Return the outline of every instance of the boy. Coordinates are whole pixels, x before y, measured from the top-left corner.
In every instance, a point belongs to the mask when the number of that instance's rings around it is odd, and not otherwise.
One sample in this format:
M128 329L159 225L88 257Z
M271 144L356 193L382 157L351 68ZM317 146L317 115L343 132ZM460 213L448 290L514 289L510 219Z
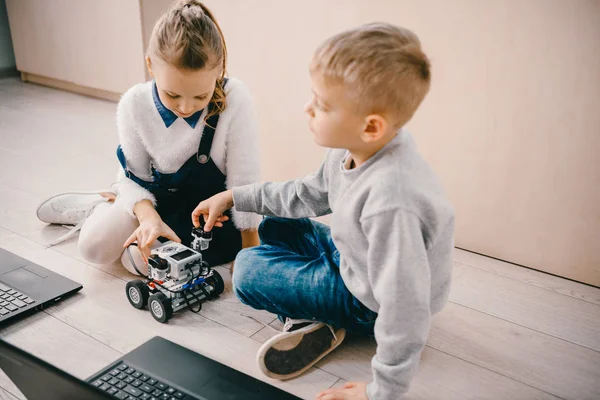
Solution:
M243 250L237 257L233 274L234 290L242 302L255 308L268 310L286 321L283 332L266 342L257 353L260 367L269 376L282 379L298 376L341 343L347 330L375 335L378 350L372 360L373 382L351 382L339 389L328 389L318 395L319 399L397 399L408 390L429 332L431 315L440 311L447 300L451 278L454 220L453 211L428 165L418 154L412 136L402 128L411 118L430 88L430 65L415 34L408 30L383 23L375 23L349 30L330 38L316 51L310 67L314 97L306 106L310 128L318 144L332 149L317 173L290 182L249 185L221 193L201 203L191 215L197 227L201 213L206 220L205 230L210 230L228 208L268 215L259 228L261 246ZM331 228L306 218L333 213Z

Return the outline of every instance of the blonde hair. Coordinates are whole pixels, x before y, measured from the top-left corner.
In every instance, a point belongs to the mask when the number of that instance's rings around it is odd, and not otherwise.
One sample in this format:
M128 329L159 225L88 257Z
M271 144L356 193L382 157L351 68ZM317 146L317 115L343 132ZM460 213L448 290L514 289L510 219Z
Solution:
M226 72L227 56L227 49L223 34L216 20L208 8L199 1L195 0L181 0L174 3L159 19L155 25L148 45L147 56L151 58L155 56L178 68L192 70L221 67L221 74L217 81L211 101L215 106L212 112L207 113L206 118L224 111L227 107L226 96L224 89L224 80Z
M386 23L370 23L338 34L325 41L315 52L311 65L311 73L316 72L323 74L326 81L343 84L357 108L357 112L369 114L376 113L389 117L392 125L396 128L403 126L410 120L429 90L431 77L429 60L422 50L419 39L412 31Z

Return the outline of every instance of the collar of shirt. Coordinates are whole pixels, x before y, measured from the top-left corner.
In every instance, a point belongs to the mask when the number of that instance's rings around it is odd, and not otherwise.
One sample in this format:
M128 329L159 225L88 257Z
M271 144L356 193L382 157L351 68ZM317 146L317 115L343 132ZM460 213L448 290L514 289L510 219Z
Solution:
M166 127L169 128L175 121L178 117L176 114L163 105L158 94L157 86L154 80L152 84L153 95L153 99L156 107ZM199 120L203 110L201 110L188 117L183 119L194 129Z

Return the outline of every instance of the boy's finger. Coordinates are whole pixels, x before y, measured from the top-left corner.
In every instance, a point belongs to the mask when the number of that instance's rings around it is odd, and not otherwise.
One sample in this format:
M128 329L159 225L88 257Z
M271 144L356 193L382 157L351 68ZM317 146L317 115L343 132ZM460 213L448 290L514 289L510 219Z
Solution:
M209 212L208 217L209 218L205 218L206 222L205 226L204 227L204 231L208 232L209 231L212 229L217 219L217 214L213 212Z
M225 222L230 219L229 218L227 215L222 215L217 218L217 221L221 222Z
M192 220L194 227L198 228L200 225L200 215L202 215L205 208L203 204L203 202L201 202L194 210L192 213Z

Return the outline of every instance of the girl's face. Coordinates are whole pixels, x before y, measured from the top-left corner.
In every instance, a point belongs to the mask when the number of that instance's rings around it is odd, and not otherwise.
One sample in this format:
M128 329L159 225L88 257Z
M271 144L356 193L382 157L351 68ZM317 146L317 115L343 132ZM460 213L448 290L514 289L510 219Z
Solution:
M203 109L208 105L213 95L216 83L221 74L221 68L194 70L190 70L180 69L161 60L155 57L151 62L149 57L146 58L149 74L155 78L157 88L160 99L165 106L179 117L186 118Z

